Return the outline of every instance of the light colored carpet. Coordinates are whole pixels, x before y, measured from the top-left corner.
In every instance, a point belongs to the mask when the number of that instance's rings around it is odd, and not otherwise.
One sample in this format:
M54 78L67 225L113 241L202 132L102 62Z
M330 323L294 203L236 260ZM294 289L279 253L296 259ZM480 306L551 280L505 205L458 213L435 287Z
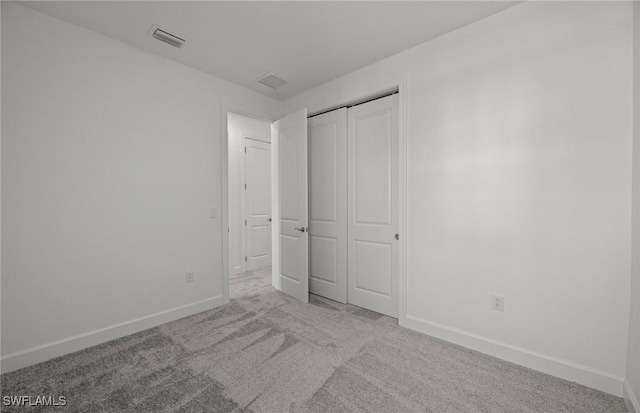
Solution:
M622 399L515 365L399 327L396 320L356 307L313 296L310 304L304 305L274 290L270 285L270 271L260 271L231 278L232 299L229 305L1 376L2 395L65 395L68 406L51 411L98 412L135 411L164 412L465 412L595 412L627 412ZM22 411L45 411L31 407ZM2 411L16 411L3 405Z

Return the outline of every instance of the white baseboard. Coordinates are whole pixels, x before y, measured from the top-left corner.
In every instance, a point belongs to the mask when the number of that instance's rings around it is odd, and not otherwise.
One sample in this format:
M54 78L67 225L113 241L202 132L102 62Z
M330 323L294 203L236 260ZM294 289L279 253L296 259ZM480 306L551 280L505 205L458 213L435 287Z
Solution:
M630 413L640 413L640 405L639 400L630 385L628 381L625 380L623 390L623 397L627 408Z
M582 365L536 353L528 350L462 331L410 316L401 318L401 325L407 328L486 354L535 370L584 385L622 398L624 379Z
M153 314L89 332L13 353L3 356L0 361L0 372L5 373L35 364L106 342L128 335L133 334L172 321L218 307L229 302L221 295Z

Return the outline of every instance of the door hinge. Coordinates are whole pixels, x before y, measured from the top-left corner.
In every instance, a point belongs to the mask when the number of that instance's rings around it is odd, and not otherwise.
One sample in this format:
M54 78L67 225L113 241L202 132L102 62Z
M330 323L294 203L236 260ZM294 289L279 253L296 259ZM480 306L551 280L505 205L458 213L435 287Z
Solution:
M245 220L245 227L247 224L247 220Z
M244 187L245 191L247 189L247 185L245 182Z
M247 262L247 256L245 256L245 262Z
M244 147L244 153L247 153L247 147Z

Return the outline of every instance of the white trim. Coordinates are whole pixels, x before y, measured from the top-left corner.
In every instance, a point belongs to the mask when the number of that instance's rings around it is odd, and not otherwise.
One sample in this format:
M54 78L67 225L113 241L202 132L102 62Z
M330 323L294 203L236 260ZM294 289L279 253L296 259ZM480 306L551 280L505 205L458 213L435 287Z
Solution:
M1 360L1 372L6 373L12 371L84 349L142 331L179 319L221 306L229 301L220 295L167 310L103 328L13 353L4 356Z
M242 212L242 218L245 222L245 226L241 228L241 240L242 250L241 255L244 259L241 258L242 268L242 274L248 270L248 264L246 260L248 255L247 246L247 222L248 218L246 208L247 186L247 176L246 172L247 162L247 152L246 137L243 135L239 135L235 137L241 140L244 151L242 155L242 165L241 182L244 182L244 190L241 190L241 197L240 208Z
M407 133L408 93L408 75L403 75L398 82L399 96L399 165L400 169L399 184L399 195L400 199L399 212L400 217L399 268L399 278L398 282L399 294L399 313L398 321L399 325L404 325L408 314L407 309L407 265L408 261L407 252L408 226L407 222L408 212L408 137Z
M405 319L401 325L408 328L479 352L557 377L621 397L623 393L623 378L614 376L608 373L569 361L559 359L480 336L407 315Z
M625 380L623 388L623 397L627 408L630 413L640 413L640 404L637 397L633 391L631 386L627 380Z

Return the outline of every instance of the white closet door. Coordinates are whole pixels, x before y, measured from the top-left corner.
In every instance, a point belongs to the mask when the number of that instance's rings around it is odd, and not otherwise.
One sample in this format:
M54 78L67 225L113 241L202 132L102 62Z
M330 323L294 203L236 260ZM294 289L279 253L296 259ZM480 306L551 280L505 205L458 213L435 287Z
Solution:
M399 183L398 94L379 99L350 108L348 114L348 263L348 302L392 317L398 317L399 243L395 237L399 230Z
M347 296L347 108L342 108L309 119L309 231L310 253L310 292L346 304Z
M245 197L245 208L246 270L254 270L271 266L271 236L270 232L271 196L271 148L269 143L247 138L245 138L245 174L246 178Z
M276 259L273 263L273 274L272 281L275 288L304 302L308 302L308 208L307 109L302 109L274 123L273 136L273 163L276 167L275 179L273 180L274 204L272 209L277 228L274 228L273 252Z

